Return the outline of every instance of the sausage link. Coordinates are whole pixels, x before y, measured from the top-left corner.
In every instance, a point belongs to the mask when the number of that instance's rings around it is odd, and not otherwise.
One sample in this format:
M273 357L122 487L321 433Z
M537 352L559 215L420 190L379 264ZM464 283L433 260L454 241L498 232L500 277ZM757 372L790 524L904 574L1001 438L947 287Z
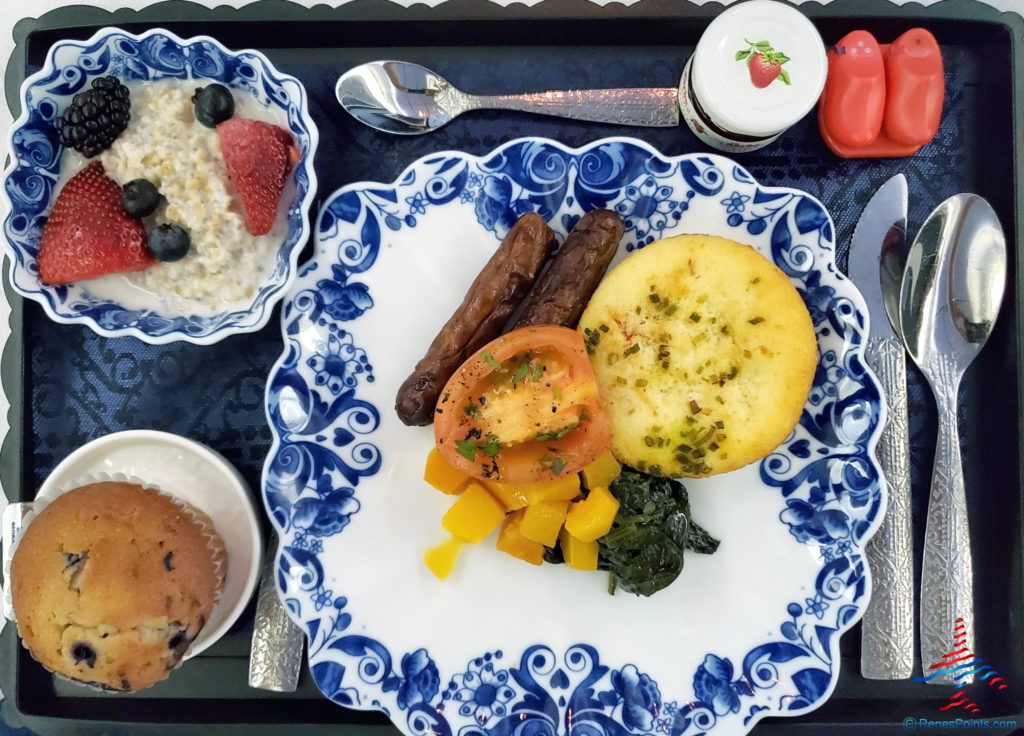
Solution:
M557 244L554 233L537 213L527 213L519 218L470 287L462 303L442 328L410 376L404 381L397 394L395 409L402 422L411 426L422 426L432 423L437 400L443 388L458 367L474 352L498 336L502 328L528 292L544 263Z
M618 214L608 209L598 209L583 215L554 256L550 264L526 298L512 329L537 325L559 325L574 328L614 255L624 232L624 224Z

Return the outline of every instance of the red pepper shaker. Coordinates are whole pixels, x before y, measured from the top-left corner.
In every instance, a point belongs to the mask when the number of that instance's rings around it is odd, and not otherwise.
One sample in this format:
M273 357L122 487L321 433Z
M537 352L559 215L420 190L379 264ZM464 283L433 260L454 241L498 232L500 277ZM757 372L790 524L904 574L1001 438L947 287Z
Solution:
M926 29L916 28L905 33L890 45L879 45L870 33L860 30L849 33L828 51L829 67L828 77L819 108L819 127L826 142L837 155L845 157L897 157L911 155L934 137L940 124L944 92L944 76L941 52L935 39Z
M930 141L938 131L942 112L944 92L944 72L939 47L933 35L924 29L917 28L904 33L888 47L886 64L887 96L885 123L885 132L890 139L899 144L920 146Z

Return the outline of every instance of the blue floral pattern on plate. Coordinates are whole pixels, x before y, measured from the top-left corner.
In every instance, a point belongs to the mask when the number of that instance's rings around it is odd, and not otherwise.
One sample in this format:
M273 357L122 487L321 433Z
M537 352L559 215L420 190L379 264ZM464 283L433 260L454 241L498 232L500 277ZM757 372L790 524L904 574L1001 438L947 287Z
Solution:
M307 631L312 674L325 694L340 705L383 710L405 733L444 736L551 736L574 733L590 736L742 734L764 715L800 714L823 703L838 677L838 638L858 619L867 604L868 572L863 551L884 510L884 484L872 453L884 414L877 383L861 359L868 326L860 295L835 267L832 222L818 201L793 189L762 187L734 162L712 154L666 158L639 141L608 138L574 151L544 139L522 139L480 158L454 152L429 156L411 165L394 185L358 184L343 188L328 200L317 224L317 255L304 267L281 312L286 349L267 380L267 410L275 440L264 470L263 497L281 537L276 580L293 618ZM660 237L681 232L710 232L752 243L790 277L808 305L819 341L820 361L806 409L791 437L758 465L754 481L778 497L784 543L809 548L817 561L813 576L803 580L777 615L774 633L737 632L748 645L739 659L709 651L693 662L672 662L692 672L689 692L666 692L643 667L653 653L637 651L634 662L603 662L599 640L556 649L540 641L509 657L500 648L472 657L461 670L442 671L431 654L433 642L393 651L386 638L367 635L369 621L354 619L348 598L338 596L339 569L359 574L320 552L360 511L361 490L381 469L385 453L406 451L377 444L384 409L365 399L376 356L364 354L358 341L342 350L363 316L389 297L364 284L394 235L415 227L435 208L468 208L478 226L499 241L522 212L539 211L563 236L586 210L610 207L622 213L627 229L619 257Z
M51 318L64 323L84 323L104 336L131 335L155 344L181 340L207 345L231 334L258 330L267 323L274 307L295 279L298 255L309 234L309 211L316 185L313 161L319 134L308 112L306 91L297 78L278 72L262 53L250 50L233 52L207 36L184 40L165 30L154 29L138 36L113 28L101 30L86 42L62 41L52 47L42 70L27 79L21 89L22 114L11 128L10 141L12 160L6 174L4 190L7 213L3 225L7 254L11 257L10 282L19 293L40 303ZM147 310L128 309L115 302L92 296L83 285L47 286L40 283L36 261L42 230L55 197L60 171L62 149L53 123L64 107L95 78L111 74L123 81L174 79L209 79L252 94L261 105L283 109L301 157L294 171L295 195L288 208L288 234L277 252L273 265L248 308L203 315L160 314Z

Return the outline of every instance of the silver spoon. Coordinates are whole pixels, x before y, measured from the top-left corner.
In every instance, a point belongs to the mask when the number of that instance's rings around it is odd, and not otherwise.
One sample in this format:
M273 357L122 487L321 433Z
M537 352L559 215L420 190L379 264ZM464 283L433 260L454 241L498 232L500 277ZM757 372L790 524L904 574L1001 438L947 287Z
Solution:
M943 666L954 657L943 656L956 650L960 659L974 647L972 559L957 421L957 396L962 375L990 336L1004 292L1007 266L1005 239L998 218L988 202L975 194L959 194L941 203L926 220L909 251L900 297L900 320L907 349L931 385L937 403L939 427L925 534L920 606L922 670L932 684L968 684L974 680L968 669L956 671L966 660Z
M463 93L433 71L413 63L397 61L375 61L358 66L341 75L336 86L336 97L343 108L361 122L380 131L397 134L421 134L436 130L464 112L481 109L497 109L530 112L588 121L638 126L665 127L677 125L679 121L678 92L677 88L653 88L552 91L518 95L480 96Z

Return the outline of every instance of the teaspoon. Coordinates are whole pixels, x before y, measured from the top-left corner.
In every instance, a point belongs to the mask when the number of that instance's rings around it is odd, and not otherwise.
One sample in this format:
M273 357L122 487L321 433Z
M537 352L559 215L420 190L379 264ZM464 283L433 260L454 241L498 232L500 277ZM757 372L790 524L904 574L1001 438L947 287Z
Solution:
M926 680L934 684L968 684L974 679L969 670L956 671L974 645L972 559L957 418L957 399L961 378L992 332L1005 288L1007 261L1005 240L998 218L988 202L975 194L959 194L941 203L926 220L909 250L900 297L900 320L907 349L931 385L938 407L938 436L927 516L921 586L920 612L922 668ZM956 651L961 662L947 665L948 653Z
M679 123L678 92L677 88L647 88L553 91L516 95L480 96L461 92L436 73L417 64L399 61L375 61L358 66L341 75L336 86L336 97L343 108L364 124L384 132L407 135L427 133L440 128L464 112L482 109L496 109L529 112L587 121L650 127L670 127Z

